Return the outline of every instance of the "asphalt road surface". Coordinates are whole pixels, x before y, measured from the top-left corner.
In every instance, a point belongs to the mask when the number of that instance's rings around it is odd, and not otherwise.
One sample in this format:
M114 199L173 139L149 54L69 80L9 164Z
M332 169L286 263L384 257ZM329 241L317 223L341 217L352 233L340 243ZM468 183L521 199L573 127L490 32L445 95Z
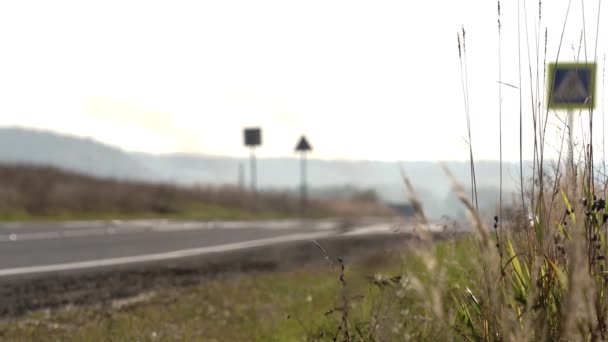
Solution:
M269 245L282 242L320 238L340 234L365 234L383 232L389 233L395 230L395 223L379 222L360 223L345 231L339 221L298 221L226 222L192 222L157 220L140 220L136 221L113 221L42 223L17 223L0 225L0 276L5 276L91 268L141 262L150 262L213 253L218 253L245 248Z

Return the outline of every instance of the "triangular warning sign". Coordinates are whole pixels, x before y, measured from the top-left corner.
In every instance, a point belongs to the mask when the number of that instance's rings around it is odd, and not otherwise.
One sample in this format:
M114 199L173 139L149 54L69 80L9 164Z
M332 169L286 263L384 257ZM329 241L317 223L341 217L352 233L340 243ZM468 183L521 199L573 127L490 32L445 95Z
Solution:
M308 151L312 150L312 148L305 136L302 136L299 141L296 147L296 151Z
M596 64L586 62L582 63L548 63L548 82L549 90L547 107L553 109L589 109L595 107L595 101L594 97L595 89Z
M562 102L581 102L586 100L589 95L584 83L579 76L578 70L569 70L559 84L556 84L556 88L554 94L555 100Z

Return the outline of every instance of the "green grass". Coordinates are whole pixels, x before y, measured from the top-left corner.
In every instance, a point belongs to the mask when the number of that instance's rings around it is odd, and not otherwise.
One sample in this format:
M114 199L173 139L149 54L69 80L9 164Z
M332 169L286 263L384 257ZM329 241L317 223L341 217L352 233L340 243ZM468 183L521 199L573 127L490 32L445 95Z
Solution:
M416 304L419 297L417 291L390 277L397 275L422 274L424 262L411 253L401 256L396 253L382 252L352 263L347 260L345 272L346 288L338 280L340 273L339 264L311 266L288 272L234 275L203 282L198 286L160 290L141 301L119 307L109 305L66 308L50 311L37 311L26 317L0 323L0 339L15 341L133 341L174 340L193 341L279 341L326 340L331 340L340 321L340 311L325 315L330 310L341 305L343 291L352 300L349 312L349 324L365 334L370 331L370 317L376 315L381 326L376 333L383 341L400 340L405 335L423 334L427 337L434 335L435 322L415 321L424 314L425 307ZM455 257L467 263L471 258L472 243L469 239L456 242L442 242L437 245L437 259L449 268ZM455 269L449 275L451 283L463 280L467 274ZM434 277L428 273L420 278L424 285L434 281ZM392 318L382 318L377 313L391 313Z
M260 212L239 208L232 208L198 202L190 204L184 208L179 208L170 213L146 212L127 212L116 209L105 210L101 210L93 212L71 211L69 210L55 211L43 214L31 214L24 210L4 210L0 211L0 222L46 221L92 220L110 220L117 219L121 220L140 219L164 219L187 220L209 220L213 219L228 220L247 220L270 219L282 219L294 216L283 212L270 212L268 211Z

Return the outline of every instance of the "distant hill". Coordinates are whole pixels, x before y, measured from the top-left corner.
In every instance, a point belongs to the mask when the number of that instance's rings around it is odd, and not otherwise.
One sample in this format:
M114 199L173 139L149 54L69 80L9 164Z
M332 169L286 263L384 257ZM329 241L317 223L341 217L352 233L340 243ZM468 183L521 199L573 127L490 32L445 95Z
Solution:
M0 128L0 161L6 163L20 163L40 165L49 165L97 176L117 178L154 178L132 157L119 149L88 139L56 134L51 132L17 128Z
M130 153L93 140L36 130L17 128L1 128L0 133L0 163L24 163L40 165L49 165L92 175L130 180L159 181L181 184L222 184L237 185L239 180L239 164L244 168L245 184L249 184L249 160L241 158L180 154L156 155L140 153ZM420 198L431 216L457 213L452 210L453 203L450 199L450 181L437 162L393 162L326 160L310 159L308 163L308 177L312 195L323 197L339 197L344 195L344 187L349 185L359 189L373 189L381 200L400 203L406 201L406 192L400 174L401 167L413 183ZM263 188L286 189L297 191L299 180L299 160L294 158L258 159L258 185ZM494 161L476 162L477 185L485 194L497 192L499 176L499 164ZM464 187L469 187L469 166L467 162L446 162L445 164ZM505 190L515 190L519 181L518 165L513 163L504 163ZM489 200L483 204L491 208L495 204ZM532 173L526 167L526 175Z

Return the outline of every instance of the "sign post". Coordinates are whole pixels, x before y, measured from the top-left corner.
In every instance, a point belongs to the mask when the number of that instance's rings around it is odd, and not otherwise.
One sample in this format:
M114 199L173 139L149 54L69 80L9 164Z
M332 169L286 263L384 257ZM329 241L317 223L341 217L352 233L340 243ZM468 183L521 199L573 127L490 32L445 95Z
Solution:
M306 162L306 154L313 149L312 148L305 136L302 136L296 146L295 150L301 154L301 174L300 197L302 214L305 214L306 210L307 202L307 180L306 173L307 169Z
M574 167L575 169L574 162L574 149L573 145L574 121L574 113L572 109L567 109L568 141L568 149L566 175L568 179L573 173Z
M242 162L239 162L238 165L238 186L240 190L243 190L245 187L245 183L244 166Z
M596 63L550 63L548 70L548 99L547 104L549 109L567 109L568 141L568 157L566 169L567 179L574 175L573 127L574 123L573 114L574 109L593 109L595 105L595 87Z
M250 157L251 173L251 190L254 194L256 193L257 179L257 169L255 153L255 148L261 145L262 141L261 136L261 128L246 128L244 131L244 142L246 146L250 147L251 151Z

